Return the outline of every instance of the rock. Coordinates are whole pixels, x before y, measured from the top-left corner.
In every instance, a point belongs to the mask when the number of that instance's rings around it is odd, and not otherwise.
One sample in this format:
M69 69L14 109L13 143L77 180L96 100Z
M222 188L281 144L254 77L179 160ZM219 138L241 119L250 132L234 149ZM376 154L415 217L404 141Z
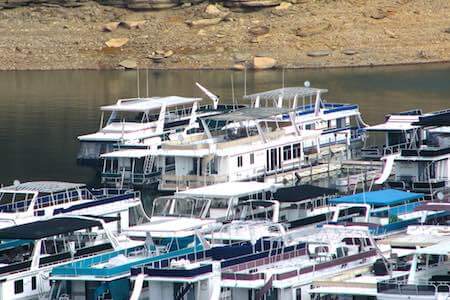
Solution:
M105 24L104 24L101 29L102 31L107 32L112 32L116 30L119 26L120 22L110 22Z
M248 31L249 31L249 33L255 36L258 36L268 34L270 30L268 26L252 26L254 27L250 27Z
M221 22L222 20L222 18L213 18L209 19L201 19L189 21L186 21L187 24L192 27L202 27L206 26L215 25Z
M244 68L246 68L244 64L240 63L237 63L233 65L232 68L234 70L236 70L241 71L246 69Z
M140 29L144 26L146 21L144 20L142 21L124 21L120 22L120 26L121 26L128 29Z
M227 9L218 5L210 4L205 8L204 14L203 14L205 18L222 18L222 19L226 17L230 14L230 11Z
M385 34L389 36L390 38L397 39L398 37L395 33L387 29L384 29Z
M126 69L136 69L137 67L137 62L134 60L130 59L126 59L126 60L120 62L119 65L120 66L125 68Z
M295 32L296 35L300 37L308 37L316 35L322 33L322 32L330 30L332 27L330 23L318 23L320 24L315 24L307 26L297 28Z
M352 55L358 54L358 51L353 49L346 49L342 50L342 52L343 54L351 56Z
M432 56L430 54L423 50L421 50L417 52L417 57L423 59L430 59Z
M245 62L250 59L251 56L249 54L235 53L233 56L233 58L236 63Z
M174 52L171 50L167 50L169 51L165 51L163 54L164 57L167 58L173 56Z
M258 56L253 58L253 68L256 69L268 69L273 68L276 64L276 60L270 57L258 57Z
M378 20L383 19L387 16L386 12L381 9L377 9L369 13L369 16L373 19L374 19Z
M306 53L308 55L306 56L315 57L321 57L328 56L332 53L328 50L319 50L315 51L310 51Z
M450 27L447 28L442 31L445 33L449 33L450 35Z
M155 63L160 63L165 59L164 55L160 54L157 54L155 53L149 56L149 58Z
M276 10L285 10L289 9L292 5L291 3L287 2L281 2L280 5L276 6L275 9Z
M200 29L197 33L197 35L204 36L207 34L205 30L204 29Z
M129 39L127 38L115 38L111 39L104 43L110 48L119 48L123 46L128 43Z

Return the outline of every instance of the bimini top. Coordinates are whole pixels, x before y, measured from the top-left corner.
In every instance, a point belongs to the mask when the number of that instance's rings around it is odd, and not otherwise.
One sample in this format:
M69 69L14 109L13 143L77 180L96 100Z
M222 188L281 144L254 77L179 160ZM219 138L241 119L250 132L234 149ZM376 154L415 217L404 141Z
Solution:
M262 100L277 100L281 95L285 99L293 99L297 96L298 98L305 97L315 96L318 92L322 94L328 92L328 90L308 87L288 87L262 92L244 96L243 98L247 100L255 100L258 96Z
M448 110L442 111L428 114L419 118L419 121L413 123L413 125L422 126L424 127L429 126L450 126L450 109Z
M205 119L209 120L231 122L251 121L254 120L265 119L279 115L286 114L293 110L283 108L265 107L261 107L257 108L244 108L227 113L211 116L205 117Z
M270 183L256 182L225 182L227 183L222 183L178 192L175 194L178 195L196 197L210 197L223 198L240 197L265 192L276 190L276 186Z
M13 191L31 191L41 193L52 193L64 191L79 188L85 187L85 184L75 183L64 182L52 181L36 181L32 182L27 182L9 186L2 188L2 190Z
M421 127L413 124L419 120L419 115L392 115L388 117L387 122L372 126L366 127L365 130L370 131L403 131L415 129Z
M162 97L140 98L122 99L118 100L115 105L102 106L101 109L103 111L117 111L140 112L145 112L160 109L164 104L168 107L180 105L191 104L198 101L202 101L202 98L192 98L176 96L170 96L166 97Z
M67 216L65 217L56 217L45 220L27 223L15 226L8 227L0 229L0 240L9 239L36 240L61 234L103 225L99 219L80 217L71 217Z
M386 189L372 192L360 193L341 197L329 200L331 204L341 204L345 203L352 204L367 204L375 206L385 206L398 204L404 202L422 198L425 194L406 192L393 189Z
M297 202L305 200L310 199L329 196L338 194L338 190L334 189L326 188L321 187L307 184L297 185L290 187L284 187L277 190L273 195L273 199L277 200L282 203Z

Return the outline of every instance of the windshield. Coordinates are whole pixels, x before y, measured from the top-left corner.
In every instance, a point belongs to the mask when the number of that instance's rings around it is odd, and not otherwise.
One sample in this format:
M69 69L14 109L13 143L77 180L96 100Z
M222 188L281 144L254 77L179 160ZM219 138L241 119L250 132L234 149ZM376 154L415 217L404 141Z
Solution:
M208 199L186 198L161 197L154 200L153 207L152 216L172 216L195 217L204 217L206 213L210 206L211 201Z
M0 212L22 212L27 210L30 203L34 196L34 193L12 192L0 192Z

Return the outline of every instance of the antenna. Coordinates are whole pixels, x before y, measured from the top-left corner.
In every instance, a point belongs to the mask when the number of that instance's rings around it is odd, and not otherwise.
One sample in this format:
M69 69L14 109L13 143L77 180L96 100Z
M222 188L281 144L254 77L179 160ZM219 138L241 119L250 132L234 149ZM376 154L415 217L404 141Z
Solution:
M149 95L149 84L148 71L148 67L146 70L146 96L148 99Z
M139 80L140 82L139 77L139 70L137 67L136 71L137 75L137 97L140 98L140 89Z
M247 64L245 64L244 71L244 96L248 95L246 94L247 86Z
M232 93L232 97L233 107L236 108L235 101L234 85L234 77L232 73L231 75L231 81Z

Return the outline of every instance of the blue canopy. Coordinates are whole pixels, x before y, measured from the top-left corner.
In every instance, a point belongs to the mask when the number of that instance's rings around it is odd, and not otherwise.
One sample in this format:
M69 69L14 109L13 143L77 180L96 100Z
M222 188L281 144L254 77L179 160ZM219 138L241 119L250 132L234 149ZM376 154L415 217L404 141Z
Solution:
M400 203L422 198L425 194L406 192L402 191L393 189L386 189L384 190L375 191L371 192L361 193L341 197L329 200L331 204L349 203L360 204L368 204L374 206L382 206L395 205Z

